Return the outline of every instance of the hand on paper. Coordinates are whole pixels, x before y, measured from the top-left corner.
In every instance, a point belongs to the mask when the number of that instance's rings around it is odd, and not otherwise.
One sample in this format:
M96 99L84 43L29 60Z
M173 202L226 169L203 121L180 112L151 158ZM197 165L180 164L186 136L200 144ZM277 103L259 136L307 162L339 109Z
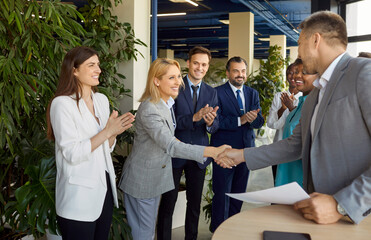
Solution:
M302 201L300 201L294 204L294 208L300 211L306 219L312 220L317 223L322 224L328 224L337 222L342 216L337 210L337 203L335 199L330 195L315 192L310 194L310 198Z

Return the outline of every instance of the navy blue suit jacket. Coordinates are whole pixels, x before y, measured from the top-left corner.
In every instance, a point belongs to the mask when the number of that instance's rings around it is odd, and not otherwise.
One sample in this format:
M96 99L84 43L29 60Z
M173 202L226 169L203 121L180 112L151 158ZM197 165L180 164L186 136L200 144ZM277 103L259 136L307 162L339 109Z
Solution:
M196 111L194 111L192 97L188 81L186 76L183 80L184 80L185 87L180 89L179 94L175 102L174 107L174 111L176 118L176 124L175 137L181 141L185 143L207 146L209 145L209 139L207 133L206 123L203 119L197 122L193 122L193 116L195 112L197 112L207 104L212 107L218 106L217 92L215 89L203 82L200 87L198 100L196 107ZM183 159L175 158L172 160L173 168L180 168L185 165L187 160ZM218 117L216 117L213 122L210 128L210 134L214 133L218 128ZM203 169L209 164L211 160L209 159L203 164L198 163L199 167Z
M228 82L216 88L218 96L218 104L219 108L218 112L219 122L219 128L216 133L212 134L211 141L211 146L219 146L225 144L231 145L233 148L240 149L248 147L255 147L255 135L253 129L262 127L265 122L260 110L256 119L251 124L247 123L239 127L238 124L238 117L240 116L240 112L237 100L233 91ZM253 110L260 109L259 96L258 92L256 90L244 85L243 90L245 101L245 111L247 112Z

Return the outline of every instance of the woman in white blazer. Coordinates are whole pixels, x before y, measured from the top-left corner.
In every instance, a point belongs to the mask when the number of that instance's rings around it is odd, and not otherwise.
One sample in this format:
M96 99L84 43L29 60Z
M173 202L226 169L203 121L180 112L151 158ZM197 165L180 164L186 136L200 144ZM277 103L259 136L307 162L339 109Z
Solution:
M133 240L145 240L154 239L157 214L160 198L162 194L174 188L172 173L172 163L171 158L176 157L190 159L203 163L206 156L216 158L217 154L230 146L225 145L218 148L193 145L182 143L174 137L174 132L176 125L175 119L172 107L175 98L178 94L179 88L182 84L182 80L179 63L174 60L158 58L151 65L148 74L146 88L140 100L141 103L137 112L135 125L136 129L134 140L133 148L125 163L122 176L119 185L120 189L124 192L125 205L127 213L127 219L132 231Z
M113 204L118 205L114 170L110 153L111 153L115 144L116 136L132 126L134 116L129 113L119 116L115 110L110 116L109 102L106 96L95 91L99 81L100 70L97 52L91 48L83 47L76 47L69 51L63 60L57 89L54 97L49 105L47 113L48 133L48 138L55 141L55 148L57 172L56 181L56 202L57 220L63 239L77 239L82 240L107 239L112 219Z

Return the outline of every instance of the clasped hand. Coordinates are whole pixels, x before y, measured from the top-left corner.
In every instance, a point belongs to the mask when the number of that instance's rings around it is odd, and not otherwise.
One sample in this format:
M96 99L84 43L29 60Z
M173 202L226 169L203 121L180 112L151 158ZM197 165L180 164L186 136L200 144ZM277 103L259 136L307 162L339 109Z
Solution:
M258 113L259 113L260 109L255 109L257 110L252 110L246 113L240 117L241 123L241 125L243 125L248 122L248 123L252 123L257 117Z
M289 111L291 111L295 108L294 103L294 94L289 95L288 93L284 92L281 95L280 99L281 99L282 106L289 109Z
M219 108L217 105L215 108L211 107L207 104L206 103L205 107L201 108L198 112L193 115L193 121L196 122L200 121L203 118L207 126L211 126L213 122L217 115L217 112Z

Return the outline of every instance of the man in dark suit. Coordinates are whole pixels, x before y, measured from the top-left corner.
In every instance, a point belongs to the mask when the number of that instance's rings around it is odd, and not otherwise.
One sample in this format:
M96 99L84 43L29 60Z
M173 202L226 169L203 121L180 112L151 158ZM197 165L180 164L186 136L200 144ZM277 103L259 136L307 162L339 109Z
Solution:
M189 51L189 59L187 63L189 70L187 75L184 79L184 88L181 89L174 105L174 110L176 118L176 124L175 137L181 141L187 143L208 146L210 141L206 132L213 133L218 129L217 108L218 101L216 90L205 83L202 80L208 70L211 55L208 49L201 47L195 47ZM162 240L167 239L171 239L172 217L178 194L180 179L184 170L186 181L186 188L187 204L185 226L185 239L197 239L201 200L206 168L210 161L209 159L203 164L184 159L175 158L172 160L175 189L162 195L158 216L157 235L157 239Z
M227 62L226 69L226 73L229 80L227 83L216 88L219 102L219 110L218 114L219 120L219 129L216 133L212 134L211 141L211 146L219 146L224 144L228 144L237 149L241 149L255 146L255 137L253 129L262 127L264 123L264 119L261 114L259 99L259 95L257 91L244 85L246 78L246 73L247 63L242 57L233 57ZM227 218L241 211L242 201L231 199L224 193L240 193L246 191L248 176L248 170L246 166L242 164L230 169L224 169L213 163L213 188L214 196L212 202L211 229L213 231Z
M303 188L310 194L310 198L295 203L294 207L302 213L305 218L321 224L327 224L337 222L345 216L349 217L354 223L359 223L371 213L371 88L371 60L364 58L354 58L348 55L346 51L348 41L346 24L343 19L335 13L327 11L321 11L313 14L304 20L300 25L301 31L298 43L298 56L303 62L304 72L319 75L312 85L316 86L307 97L302 108L301 120L289 138L267 145L256 148L226 151L218 157L217 162L227 158L234 160L235 164L243 163L253 170L276 164L288 162L301 158L303 165Z

